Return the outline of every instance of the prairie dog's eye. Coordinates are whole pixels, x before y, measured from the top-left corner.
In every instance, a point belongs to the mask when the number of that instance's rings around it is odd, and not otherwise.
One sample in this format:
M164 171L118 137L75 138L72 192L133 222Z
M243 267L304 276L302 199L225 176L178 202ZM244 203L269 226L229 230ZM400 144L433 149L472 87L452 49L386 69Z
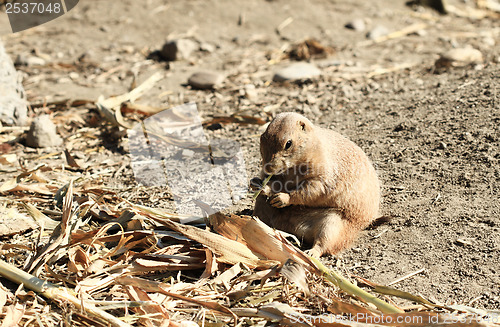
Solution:
M288 140L286 144L285 145L285 150L287 150L291 147L292 143L292 140Z

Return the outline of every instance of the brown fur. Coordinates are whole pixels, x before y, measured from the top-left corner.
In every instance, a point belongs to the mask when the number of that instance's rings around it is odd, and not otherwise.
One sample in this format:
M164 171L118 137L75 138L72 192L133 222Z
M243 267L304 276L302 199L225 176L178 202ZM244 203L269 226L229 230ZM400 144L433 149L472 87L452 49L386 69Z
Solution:
M274 175L256 200L254 214L270 226L294 234L313 245L311 254L318 256L325 254L335 254L349 246L359 231L367 227L377 217L380 199L380 184L374 168L365 154L357 145L334 131L314 126L307 118L295 113L283 113L276 116L262 135L260 146L263 166L261 179L270 174ZM285 148L288 141L292 144Z

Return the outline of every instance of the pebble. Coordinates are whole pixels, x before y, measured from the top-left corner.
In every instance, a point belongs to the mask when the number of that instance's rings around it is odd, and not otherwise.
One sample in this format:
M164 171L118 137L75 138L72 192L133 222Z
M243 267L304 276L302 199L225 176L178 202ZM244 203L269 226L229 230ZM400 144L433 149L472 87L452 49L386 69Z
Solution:
M32 123L27 135L26 139L26 143L29 147L40 148L58 146L62 144L62 138L58 135L56 131L56 127L48 115L42 115L35 118Z
M374 40L378 38L386 35L390 33L389 32L388 30L385 26L379 25L377 25L367 33L366 36L369 39Z
M435 64L437 68L448 67L460 67L465 66L471 64L478 64L483 62L483 57L482 53L478 50L470 47L460 48L453 49L441 55Z
M362 18L358 18L348 22L345 26L345 28L351 29L357 31L364 31L366 27L364 20Z
M189 39L175 39L177 40L172 40L165 43L162 48L161 53L163 58L169 61L173 61L178 60L187 59L191 56L192 52L199 48L198 44L194 41Z
M210 53L214 52L216 50L216 46L213 44L205 42L204 42L200 44L199 49L202 51Z
M496 42L494 38L490 37L484 37L482 41L483 41L484 44L492 47L496 45Z
M182 156L185 157L193 157L195 153L194 151L188 149L184 149L182 152Z
M300 63L295 63L276 72L273 78L274 81L279 82L298 80L312 79L321 75L321 70L314 65L309 63L299 62Z
M19 54L16 58L15 63L15 65L20 66L35 66L39 65L42 66L46 64L46 61L42 58L30 55L23 54Z
M428 35L428 33L425 29L421 29L421 30L416 31L414 34L421 37L424 37Z
M193 88L198 89L212 89L216 86L220 84L224 81L225 77L223 74L217 72L209 71L204 71L200 72L197 72L191 75L188 80L188 84L192 86Z
M258 97L258 93L255 87L255 85L251 84L246 84L244 87L244 94L246 98L250 100L254 100Z
M79 74L75 72L70 72L68 75L71 80L77 80L79 78Z

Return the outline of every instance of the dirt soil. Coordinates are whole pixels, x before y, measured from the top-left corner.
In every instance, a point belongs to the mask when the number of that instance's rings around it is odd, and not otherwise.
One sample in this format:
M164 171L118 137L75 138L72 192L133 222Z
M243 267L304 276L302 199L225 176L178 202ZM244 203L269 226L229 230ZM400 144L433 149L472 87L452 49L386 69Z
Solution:
M450 14L441 15L429 8L410 8L401 1L296 1L273 0L222 1L208 0L170 1L161 0L133 1L86 0L62 17L41 26L11 35L6 15L0 12L0 34L8 52L14 60L18 54L35 55L47 61L44 65L17 67L24 74L24 85L32 107L31 118L42 112L50 113L74 155L86 163L88 176L100 176L112 190L135 202L160 207L172 208L172 197L164 187L147 187L136 184L131 167L126 136L99 121L94 101L101 95L107 97L128 92L135 75L137 85L157 71L167 75L137 102L145 105L168 108L191 101L197 104L203 122L208 122L214 117L238 114L261 118L267 122L278 112L291 111L303 114L319 125L335 129L361 146L375 164L383 184L382 213L392 217L391 222L364 232L353 247L342 254L340 261L324 257L325 262L338 265L343 271L384 285L423 268L423 272L397 283L395 287L446 304L467 304L480 308L500 310L500 26L498 18L488 17L477 19ZM329 58L312 58L322 71L322 76L311 81L283 84L272 82L273 72L291 63L284 53L291 45L310 38L336 50ZM243 149L249 179L259 173L258 137L263 130L263 125L234 123L207 126L206 133L211 139L226 138L238 141ZM203 44L207 51L197 51L187 60L168 62L159 60L154 52L160 49L167 38L189 37ZM436 71L433 66L440 54L453 48L471 46L483 53L484 63ZM425 24L418 32L378 43L367 40L365 32L346 29L344 25L355 17L364 19L368 30L381 24L391 32L419 23ZM65 162L58 149L30 149L20 141L11 149L29 169L43 162L53 167ZM186 85L189 75L203 69L222 71L226 76L224 84L214 90L195 90ZM62 110L38 105L66 99L92 100L87 104ZM248 198L228 210L234 212L252 208L252 200ZM257 96L245 97L245 84L254 84ZM19 173L2 170L0 183ZM467 1L454 4L463 8L474 5ZM276 29L290 17L289 24ZM0 201L12 199L5 193Z

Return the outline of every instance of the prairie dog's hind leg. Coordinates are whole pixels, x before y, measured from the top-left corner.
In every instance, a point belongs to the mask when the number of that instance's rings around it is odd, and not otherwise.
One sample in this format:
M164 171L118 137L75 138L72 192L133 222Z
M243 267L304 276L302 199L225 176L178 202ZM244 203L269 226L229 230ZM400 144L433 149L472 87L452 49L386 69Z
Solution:
M317 219L309 232L314 233L314 239L312 243L312 247L307 254L317 257L321 257L322 255L329 254L333 255L338 253L347 248L354 238L355 234L347 220L343 219L337 211L330 209L316 209L323 212L316 212L318 219Z
M256 201L256 205L254 209L254 215L258 216L263 222L274 228L296 235L300 240L308 245L312 245L312 249L308 251L309 254L318 257L327 254L336 254L346 248L354 238L357 230L351 226L347 220L343 219L337 210L330 208L309 208L297 206L290 206L278 209L269 204L267 200L264 196L260 195Z

